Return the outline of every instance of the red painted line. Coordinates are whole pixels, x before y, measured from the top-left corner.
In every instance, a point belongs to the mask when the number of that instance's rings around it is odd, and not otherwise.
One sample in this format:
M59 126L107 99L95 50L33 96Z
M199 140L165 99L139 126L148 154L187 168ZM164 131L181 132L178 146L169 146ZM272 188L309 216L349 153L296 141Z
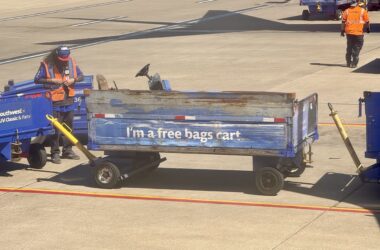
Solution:
M84 197L107 198L119 199L140 200L174 202L184 202L189 203L208 204L229 205L240 206L263 207L290 209L310 210L314 211L337 212L353 213L368 214L380 214L380 209L345 208L339 207L307 206L309 205L283 204L268 203L250 202L228 201L215 200L197 199L178 198L170 197L148 196L113 194L91 193L82 192L68 191L45 190L41 189L20 189L4 188L0 188L0 191L4 192L21 193L43 194L50 195L54 195L77 196Z

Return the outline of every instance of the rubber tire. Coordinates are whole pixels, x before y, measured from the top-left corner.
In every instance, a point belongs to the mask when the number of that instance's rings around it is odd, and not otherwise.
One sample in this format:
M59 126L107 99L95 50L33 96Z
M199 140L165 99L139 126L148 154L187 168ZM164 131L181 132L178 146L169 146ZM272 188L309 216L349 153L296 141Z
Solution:
M341 20L343 15L343 11L341 9L337 9L335 15L335 19L337 20Z
M309 20L310 18L310 12L307 10L303 10L302 13L302 19L305 20Z
M45 149L43 145L41 144L36 144L30 144L29 149L29 153L27 159L29 164L31 168L40 169L41 169L46 165L47 159L47 154Z
M303 150L302 150L298 152L294 158L284 158L282 162L283 165L280 169L284 176L285 177L299 177L305 171L306 167L305 156Z
M300 177L305 170L306 168L306 163L302 163L300 168L298 165L297 167L290 169L292 170L284 169L282 172L285 177Z
M282 173L278 170L272 167L262 167L257 170L254 175L255 185L258 192L263 195L273 196L275 195L283 188L284 184L284 178Z
M95 165L94 178L95 182L98 187L106 189L111 189L117 187L121 182L121 176L119 168L114 164L108 161L103 161ZM108 172L109 176L109 180L103 180L103 182L100 178L102 174L102 170Z

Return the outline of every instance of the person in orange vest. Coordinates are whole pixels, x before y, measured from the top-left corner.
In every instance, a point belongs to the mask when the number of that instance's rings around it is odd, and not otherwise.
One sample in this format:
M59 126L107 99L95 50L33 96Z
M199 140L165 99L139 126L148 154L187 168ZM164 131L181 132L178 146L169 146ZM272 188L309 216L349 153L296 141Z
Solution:
M367 33L370 33L370 28L368 12L364 7L364 3L360 0L356 0L353 4L343 12L342 22L341 29L341 36L344 37L346 33L347 42L346 57L347 67L356 68L359 60L359 55L363 45L364 41L364 37L363 33L364 29Z
M72 129L75 105L74 103L75 89L75 83L83 80L84 77L82 72L74 60L70 55L70 49L65 46L60 46L52 51L47 55L41 63L38 71L35 77L34 82L37 84L42 84L50 90L51 98L53 102L53 116L57 118L59 122L67 124ZM62 136L60 132L56 129L54 134L49 138L51 145L51 161L56 164L60 164L61 162L59 143ZM79 160L80 158L72 149L72 145L64 136L63 139L62 158Z

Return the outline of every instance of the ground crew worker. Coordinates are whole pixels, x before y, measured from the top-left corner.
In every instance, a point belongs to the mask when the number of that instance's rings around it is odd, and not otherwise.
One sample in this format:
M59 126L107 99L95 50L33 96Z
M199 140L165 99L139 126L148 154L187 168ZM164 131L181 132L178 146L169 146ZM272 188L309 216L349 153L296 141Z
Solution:
M364 42L364 37L363 33L364 29L367 33L370 33L370 27L368 13L364 8L364 4L359 0L355 0L355 1L349 8L344 11L342 19L341 34L344 38L345 33L347 38L347 42L346 57L347 67L356 68L359 60L359 54Z
M75 82L82 81L84 77L82 72L74 60L70 55L70 51L68 47L64 46L60 46L54 50L42 61L34 80L36 84L44 84L45 87L50 89L51 98L53 102L53 116L57 118L59 122L63 122L72 128L75 105L74 104L75 89L74 91ZM51 161L56 164L60 164L61 161L59 145L61 134L56 128L55 133L49 138L51 145ZM62 158L73 159L79 160L81 158L73 152L71 143L64 137L62 139L63 143Z

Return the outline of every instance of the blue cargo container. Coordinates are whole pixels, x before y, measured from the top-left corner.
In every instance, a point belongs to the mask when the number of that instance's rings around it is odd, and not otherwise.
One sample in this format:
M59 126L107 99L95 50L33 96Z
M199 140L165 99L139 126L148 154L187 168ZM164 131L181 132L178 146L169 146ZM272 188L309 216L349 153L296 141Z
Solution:
M376 163L371 166L364 171L361 175L362 179L366 182L375 182L380 183L380 107L380 92L371 92L367 91L363 93L364 97L360 99L360 107L362 102L366 103L365 104L366 124L366 148L365 157L368 158L376 159ZM361 115L361 106L360 108L359 115Z
M46 163L46 153L44 147L36 140L32 142L33 139L53 133L55 132L49 122L45 118L45 114L52 114L52 103L45 91L41 92L35 92L31 91L24 94L20 93L16 95L0 95L0 161L15 161L20 160L21 157L27 157L31 167L38 168L42 168Z
M306 167L304 149L318 138L317 125L317 93L297 102L293 93L250 92L182 92L117 90L119 91L91 91L90 96L86 99L88 111L89 129L88 149L105 151L112 156L128 155L132 152L156 152L215 154L252 156L255 173L256 188L263 194L274 195L283 187L283 178L290 175L300 175ZM112 178L120 178L120 170L114 164L101 164L97 167L95 178L99 186L110 187L109 183L116 184Z
M83 92L84 89L93 89L93 75L86 75L83 81L76 83L74 103L76 104L73 125L73 133L83 141L87 141L87 113L86 109L85 96ZM35 84L33 80L29 80L15 83L11 80L7 84L4 89L3 96L9 96L22 93L27 94L27 93L36 92L46 91L42 84Z
M321 17L330 19L331 18L339 20L341 20L343 11L350 6L351 2L354 2L351 0L300 0L300 5L308 6L308 9L303 10L302 15L303 20L308 20L312 17Z

